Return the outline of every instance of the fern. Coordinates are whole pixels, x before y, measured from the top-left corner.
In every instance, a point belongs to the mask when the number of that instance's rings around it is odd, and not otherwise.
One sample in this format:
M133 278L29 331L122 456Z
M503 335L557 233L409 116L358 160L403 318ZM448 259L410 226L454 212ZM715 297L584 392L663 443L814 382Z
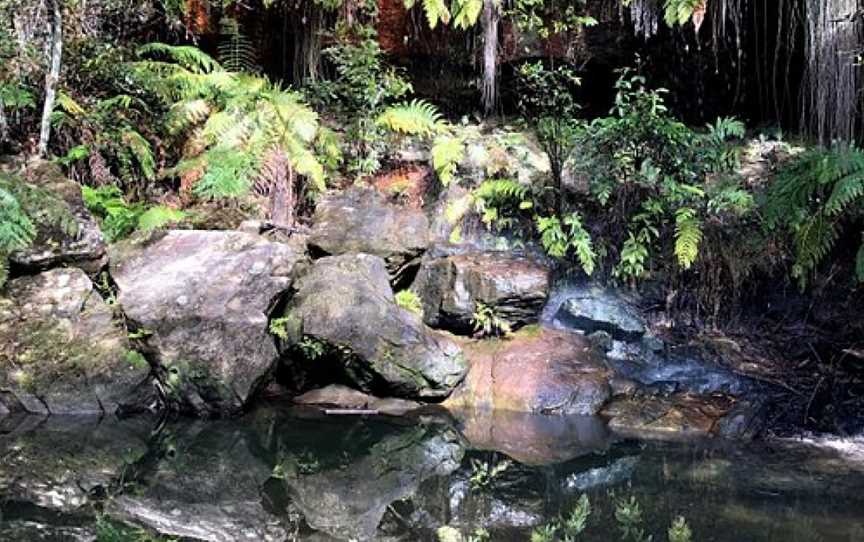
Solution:
M794 235L795 261L791 273L803 288L807 283L809 275L829 256L842 232L844 226L854 222L852 217L860 217L864 195L864 152L854 147L840 147L833 149L816 149L805 152L783 167L778 173L768 192L763 210L769 229L785 228ZM856 277L861 277L856 264Z
M227 16L220 23L220 39L217 49L217 56L222 67L228 71L254 73L259 71L256 56L256 50L254 45L242 31L237 20Z
M702 240L702 231L701 224L693 209L684 207L677 210L675 217L675 244L674 251L678 261L679 265L685 269L689 269L695 261L698 256L700 244Z
M581 216L577 213L572 213L564 217L563 224L567 229L566 233L562 226L562 222L557 216L545 217L539 216L535 217L537 229L541 236L541 243L548 255L557 259L564 259L572 248L584 272L588 275L593 274L596 263L596 256L590 234L583 226Z
M153 42L142 46L137 50L137 54L142 57L153 56L166 58L170 61L194 73L206 73L222 71L222 68L216 60L196 47L192 46L183 46L171 45L157 42ZM176 67L170 64L164 65L169 71L174 72Z
M150 143L136 130L129 129L122 132L121 136L123 144L127 147L136 160L142 174L147 180L151 180L155 179L156 173L156 166L155 157Z
M167 225L181 221L185 218L185 213L179 210L164 206L154 206L141 214L138 218L137 225L137 229L143 231L149 231L163 228Z
M431 150L433 166L439 179L444 186L448 186L454 179L459 164L464 156L464 143L461 138L449 135L442 135L435 139Z
M437 132L440 128L441 116L433 105L421 100L415 99L409 103L392 106L383 111L376 120L377 124L391 131L408 135L429 136Z

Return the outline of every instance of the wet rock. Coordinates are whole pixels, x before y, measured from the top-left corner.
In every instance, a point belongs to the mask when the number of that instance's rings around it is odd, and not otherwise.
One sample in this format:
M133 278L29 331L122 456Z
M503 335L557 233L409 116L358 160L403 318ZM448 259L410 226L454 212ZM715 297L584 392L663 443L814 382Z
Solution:
M564 486L565 490L582 492L599 487L606 487L616 485L629 480L632 476L639 461L639 456L629 456L616 459L610 466L593 468L569 475L564 481Z
M472 320L479 303L492 308L499 317L510 324L514 329L537 321L548 294L549 282L549 269L540 263L508 253L489 253L465 254L426 259L422 265L412 289L417 292L422 300L424 319L429 326L470 334L472 327Z
M736 402L731 397L718 395L702 396L687 394L682 394L671 397L632 397L615 399L603 409L602 416L609 418L609 428L617 434L642 438L687 438L712 436L717 432L718 424L723 417L732 410Z
M429 223L425 215L417 209L387 203L385 195L370 189L353 188L324 198L317 205L308 242L311 250L326 255L338 255L350 253L366 253L381 257L386 263L387 268L393 282L402 282L404 274L412 267L416 267L429 242Z
M525 465L552 465L568 461L579 456L606 450L610 443L609 433L604 420L590 416L552 416L496 410L453 411L459 423L460 430L472 449L498 451Z
M97 539L95 529L90 527L68 526L61 526L29 520L18 521L12 520L0 522L0 539L10 542L55 542L59 541L66 542L92 542Z
M464 346L469 365L469 372L464 382L444 404L449 408L495 409L542 414L592 415L597 413L610 396L608 380L610 375L591 345L582 336L562 331L531 327L523 329L508 339L472 342Z
M111 247L111 270L118 289L118 298L129 320L145 339L149 355L159 366L159 376L169 398L181 409L201 415L237 412L274 370L278 355L274 341L268 332L268 311L291 284L295 271L305 260L304 254L292 246L267 241L256 235L225 231L170 231L120 243Z
M288 536L279 518L267 512L262 503L261 489L272 473L272 464L259 454L253 453L255 438L243 425L229 422L198 421L170 425L161 432L159 442L151 448L148 458L142 462L140 480L136 490L117 496L106 503L106 514L117 520L143 525L166 536L218 542L234 542L239 540L282 541Z
M150 372L149 365L138 357L130 356L126 334L114 320L112 310L101 298L84 272L77 268L52 270L10 281L0 299L0 402L6 403L6 410L24 410L35 413L76 414L112 412L122 409L132 410L142 406L139 392L146 390Z
M299 469L296 460L284 463L285 482L293 502L302 512L307 522L312 528L328 534L339 540L377 541L376 533L387 509L394 502L414 496L422 482L430 477L447 475L458 468L465 453L456 434L450 430L419 426L412 429L384 437L371 448L367 455L361 456L342 468L316 468L313 464Z
M42 226L37 232L37 237L30 248L11 253L9 259L13 265L28 269L46 269L63 265L74 265L94 274L105 264L106 246L97 222L83 202L80 185L66 178L57 166L48 162L42 162L28 171L27 179L31 184L60 198L65 204L68 212L74 223L74 234L70 235L68 231L64 232L63 228Z
M346 349L350 352L347 370L356 385L367 391L378 388L400 397L417 398L446 397L464 376L465 368L462 352L456 343L424 325L419 317L397 306L390 286L384 262L381 258L366 254L357 254L322 258L316 261L308 273L297 282L296 291L286 309L286 326L291 342L298 343L304 336Z
M416 402L393 398L380 398L340 385L329 385L324 388L311 391L293 399L296 404L325 406L348 409L354 409L373 410L385 415L401 416L420 408L421 404Z
M53 416L47 419L31 416L20 421L17 428L0 436L0 493L4 500L26 502L54 511L65 512L77 512L113 491L115 483L132 465L146 454L150 431L155 421L145 417L137 417L120 420L114 417L78 416Z
M567 292L566 297L560 305L554 318L566 327L583 331L587 333L602 331L609 333L614 339L626 341L637 341L645 334L646 328L645 323L638 310L634 305L626 300L616 292L595 286L582 286Z

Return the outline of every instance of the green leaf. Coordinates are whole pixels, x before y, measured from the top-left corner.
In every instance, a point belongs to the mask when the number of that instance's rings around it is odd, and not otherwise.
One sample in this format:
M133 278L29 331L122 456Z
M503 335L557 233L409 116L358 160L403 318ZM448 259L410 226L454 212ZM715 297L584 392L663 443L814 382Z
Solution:
M186 217L185 213L179 210L164 206L153 206L138 217L137 229L144 231L148 231L162 228L169 224L181 221Z

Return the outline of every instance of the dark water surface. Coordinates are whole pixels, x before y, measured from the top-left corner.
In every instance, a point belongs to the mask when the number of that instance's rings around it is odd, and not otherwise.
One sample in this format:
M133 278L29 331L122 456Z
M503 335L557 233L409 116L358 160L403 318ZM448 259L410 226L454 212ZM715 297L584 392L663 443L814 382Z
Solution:
M510 415L452 418L432 414L414 419L325 417L313 412L269 406L232 421L178 421L163 423L145 417L122 420L86 418L0 418L0 540L95 540L98 531L106 541L106 527L126 523L181 540L431 540L441 526L450 526L467 535L483 527L493 541L529 541L533 530L568 514L581 494L588 494L593 509L581 541L621 541L616 504L632 497L640 504L643 530L657 542L667 540L666 531L673 518L684 516L693 532L693 542L792 541L864 541L864 465L843 457L837 452L795 443L744 446L727 443L668 443L615 438L598 419Z

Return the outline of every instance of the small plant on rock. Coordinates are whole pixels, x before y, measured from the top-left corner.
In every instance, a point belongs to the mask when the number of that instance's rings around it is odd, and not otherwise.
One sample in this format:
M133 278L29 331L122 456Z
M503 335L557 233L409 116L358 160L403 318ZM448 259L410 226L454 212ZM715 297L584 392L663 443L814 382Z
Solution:
M395 298L396 304L400 307L422 317L423 311L422 302L418 294L410 290L403 290L396 293Z
M477 301L475 310L472 317L472 321L475 334L482 337L509 335L512 331L511 325L502 317L498 313L494 307Z

